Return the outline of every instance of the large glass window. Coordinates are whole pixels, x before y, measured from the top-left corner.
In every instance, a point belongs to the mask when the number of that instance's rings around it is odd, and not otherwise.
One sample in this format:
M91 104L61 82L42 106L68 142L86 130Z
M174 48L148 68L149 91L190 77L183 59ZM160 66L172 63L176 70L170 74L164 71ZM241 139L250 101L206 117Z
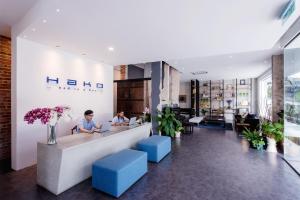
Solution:
M271 73L268 73L262 77L259 81L259 113L261 117L272 120L271 119L272 114L272 77Z
M284 150L285 158L293 167L296 170L300 173L300 37L298 36L284 51L284 76L285 80L284 83L285 95L284 104L285 108L284 127L284 133L285 137L284 144Z

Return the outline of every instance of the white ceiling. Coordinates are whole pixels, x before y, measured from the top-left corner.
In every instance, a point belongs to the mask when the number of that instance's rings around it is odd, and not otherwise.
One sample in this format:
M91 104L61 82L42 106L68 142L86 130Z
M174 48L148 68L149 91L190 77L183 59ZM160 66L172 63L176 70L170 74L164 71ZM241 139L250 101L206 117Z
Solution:
M11 33L11 27L19 21L26 13L36 2L38 0L0 0L0 35L4 35L5 36L10 37Z
M192 79L205 80L214 80L238 78L253 78L257 77L263 73L271 67L271 56L280 54L282 50L265 50L263 51L259 51L243 53L226 55L215 56L205 57L177 60L169 60L168 63L179 70L182 74L181 77L183 82L188 81ZM204 71L208 74L197 75L193 75L192 72L196 72L199 71Z
M113 65L141 63L161 60L184 62L179 67L191 68L196 67L202 68L215 66L216 71L222 71L223 62L222 55L242 55L238 60L232 59L228 65L232 65L238 74L245 74L247 66L257 60L257 56L266 55L259 60L269 59L270 55L261 52L269 51L288 28L297 16L293 16L284 26L279 19L280 11L288 0L255 0L249 1L233 0L221 1L199 0L153 0L149 1L143 0L128 0L124 1L110 0L43 0L36 3L30 14L30 22L26 19L27 25L20 33L29 39L51 46L60 45L61 49L80 54L84 53L89 57ZM262 67L257 65L257 71L261 72L266 66ZM110 46L114 47L114 52L107 51ZM251 66L251 72L257 64ZM61 12L55 12L58 7ZM42 23L45 18L48 23ZM257 53L244 53L246 52L259 52Z

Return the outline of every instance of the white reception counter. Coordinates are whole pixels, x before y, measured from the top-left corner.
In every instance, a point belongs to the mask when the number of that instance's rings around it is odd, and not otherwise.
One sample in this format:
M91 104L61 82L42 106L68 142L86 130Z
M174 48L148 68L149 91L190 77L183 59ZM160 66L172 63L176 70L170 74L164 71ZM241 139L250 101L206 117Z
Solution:
M112 130L104 133L86 134L77 134L65 136L57 139L57 145L48 145L44 143L37 143L37 183L51 192L57 195L88 178L91 176L92 163L98 159L124 149L134 147L139 140L149 137L151 128L151 123L147 123L133 128L127 127L112 127Z

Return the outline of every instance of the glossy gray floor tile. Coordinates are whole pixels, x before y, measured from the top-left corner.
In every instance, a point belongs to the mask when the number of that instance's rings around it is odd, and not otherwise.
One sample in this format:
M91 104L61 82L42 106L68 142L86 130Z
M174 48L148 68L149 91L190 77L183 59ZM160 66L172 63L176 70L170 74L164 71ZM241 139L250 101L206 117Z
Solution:
M192 199L213 200L251 200L256 199L269 200L296 200L300 199L300 177L277 155L260 152L248 148L247 142L238 138L234 132L230 131L207 129L201 129L195 128L193 135L185 135L179 140L174 140L172 144L173 151L158 164L149 164L149 172L118 199L138 200L149 199L194 200ZM0 176L0 199L69 199L116 199L94 189L91 186L91 178L85 181L58 196L53 195L44 189L36 185L36 167L32 167L16 172L11 172Z

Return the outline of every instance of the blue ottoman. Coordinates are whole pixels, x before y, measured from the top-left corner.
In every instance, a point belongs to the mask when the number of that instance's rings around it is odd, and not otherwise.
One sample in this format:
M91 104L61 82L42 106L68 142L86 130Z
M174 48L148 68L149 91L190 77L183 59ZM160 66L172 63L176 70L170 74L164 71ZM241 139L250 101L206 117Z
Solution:
M170 137L164 136L159 136L155 135L153 136L138 142L137 144L137 148L138 150L147 152L148 156L148 160L154 162L158 163L161 159L165 157L171 150L171 141Z
M101 191L105 192L113 196L118 197L123 193L147 172L147 153L140 151L127 149L117 153L98 160L93 164L92 169L92 186L97 189Z

